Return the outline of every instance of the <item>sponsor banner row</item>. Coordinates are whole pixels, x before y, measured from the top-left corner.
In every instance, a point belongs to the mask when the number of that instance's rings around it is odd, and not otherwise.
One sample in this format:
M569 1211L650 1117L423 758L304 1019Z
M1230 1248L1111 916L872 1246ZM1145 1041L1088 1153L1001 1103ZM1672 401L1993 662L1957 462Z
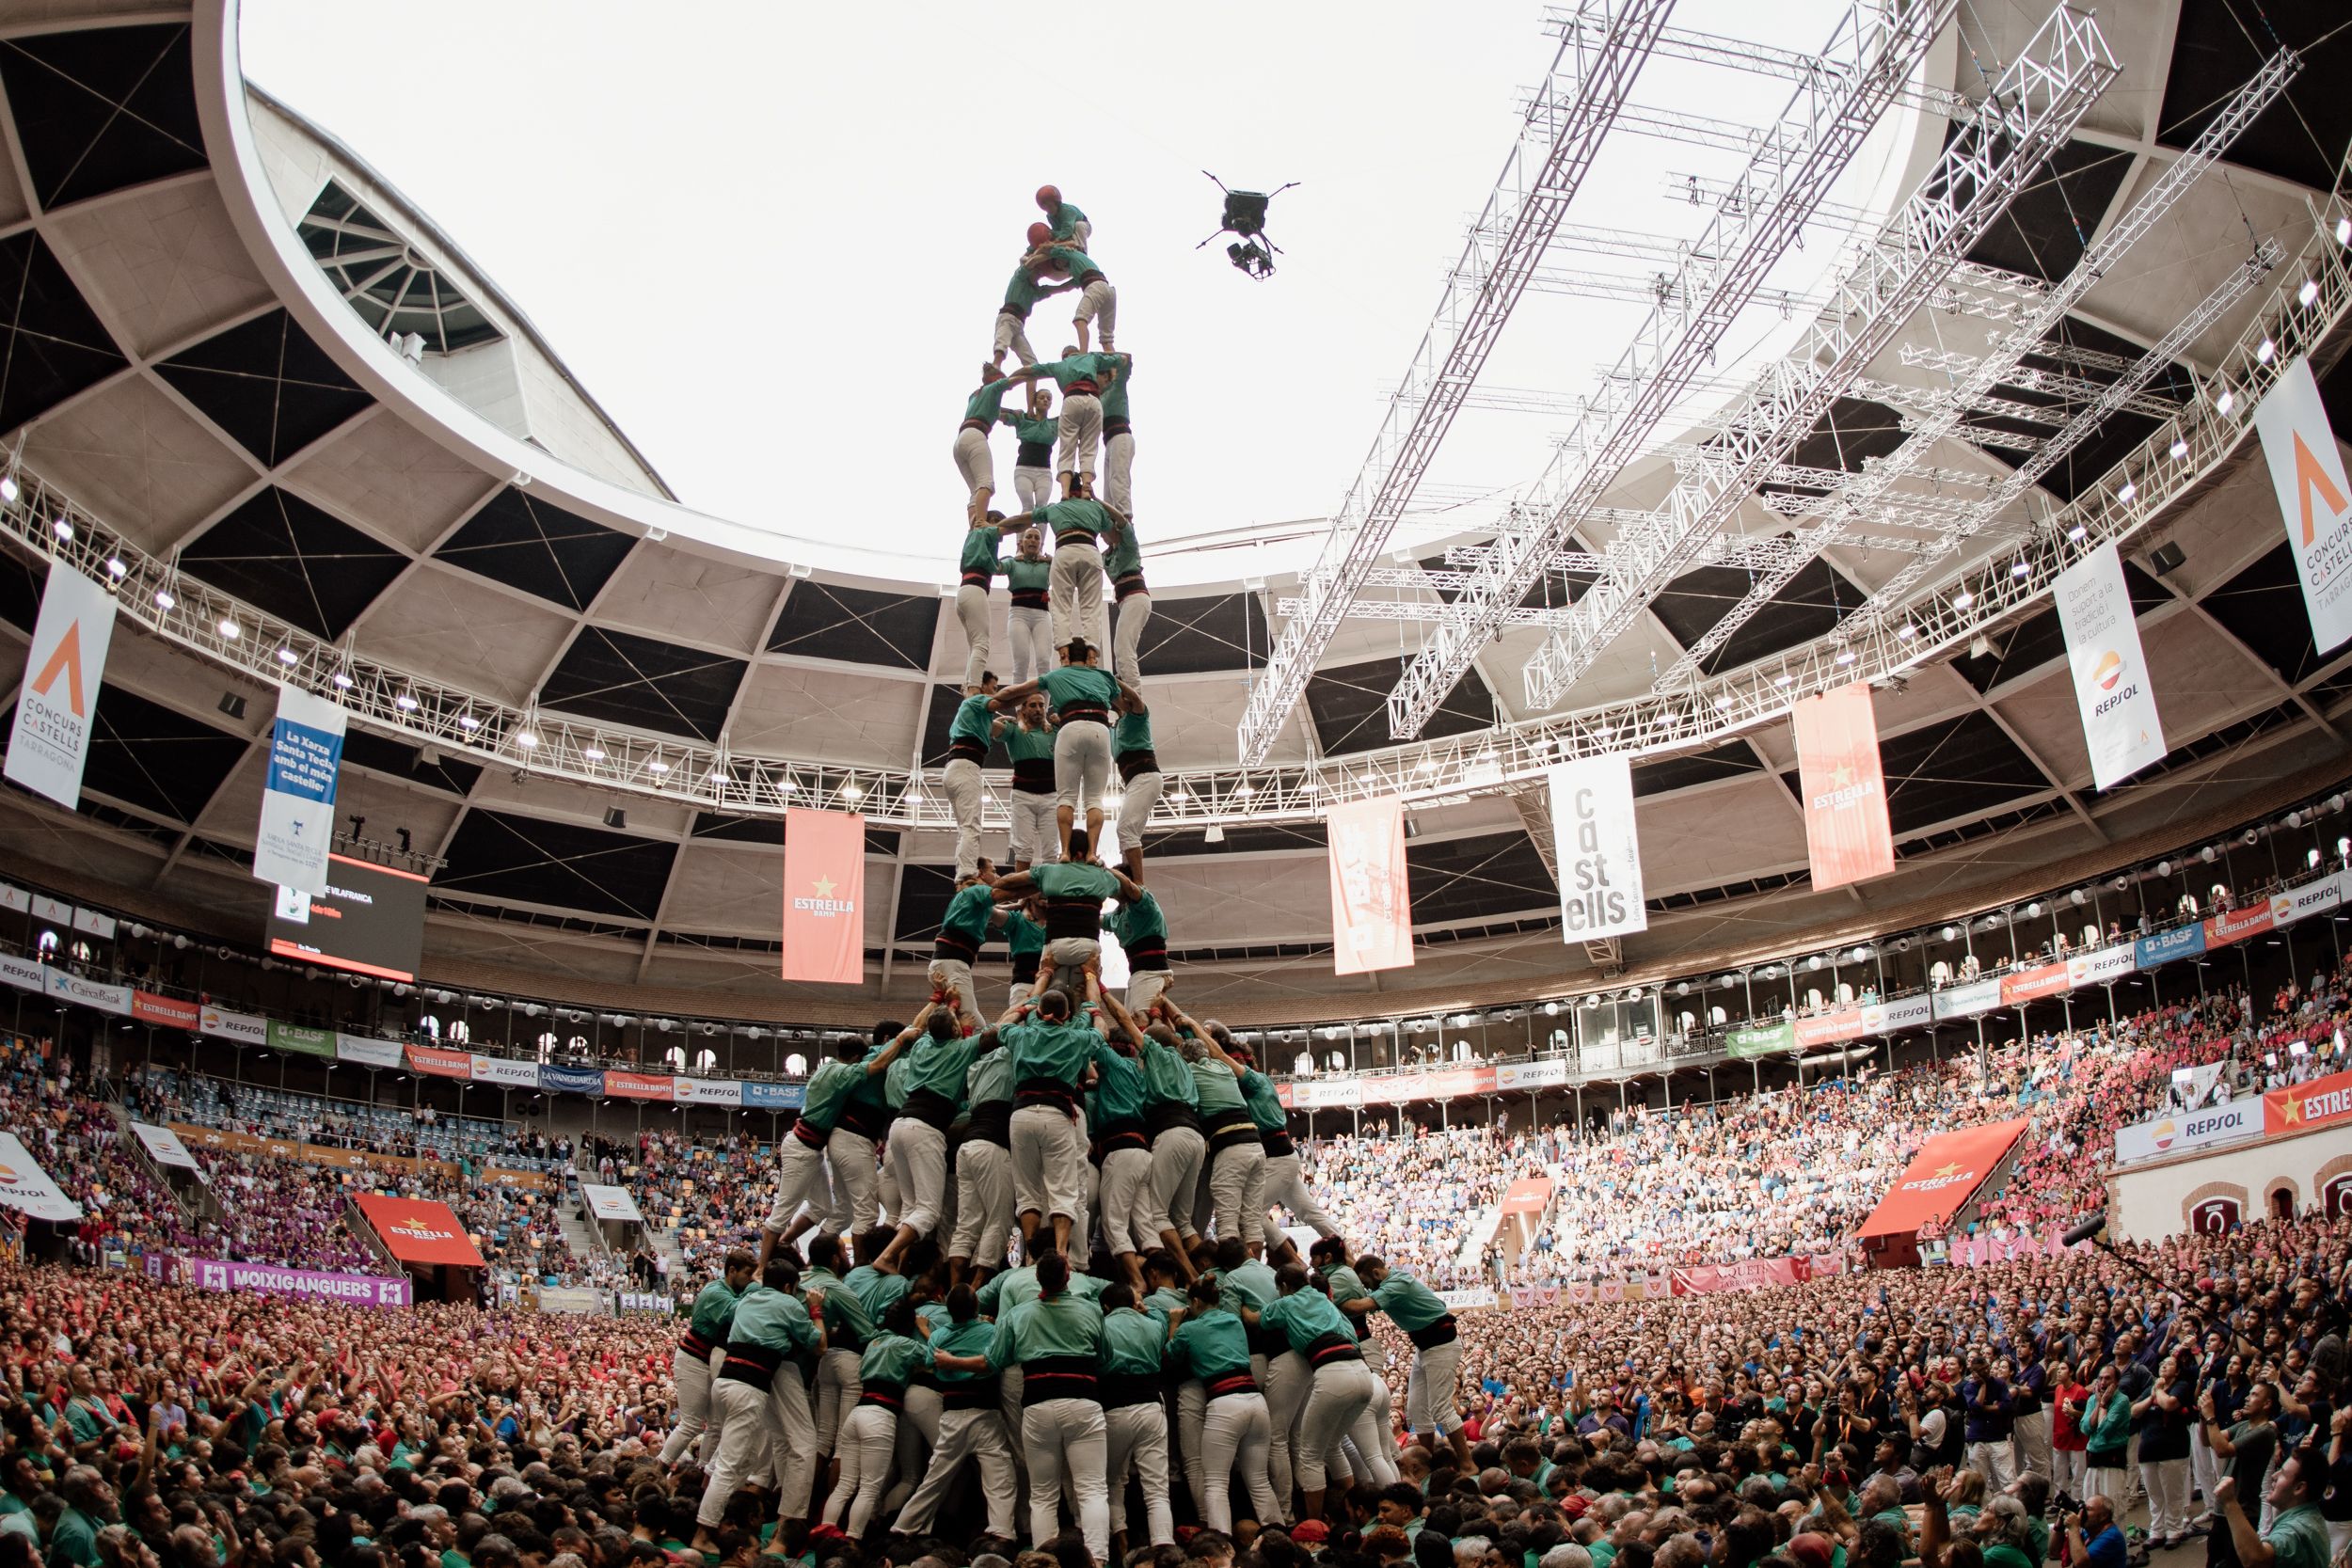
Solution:
M407 1276L389 1277L299 1270L228 1260L151 1255L144 1261L149 1276L209 1291L298 1296L337 1301L352 1306L404 1307L412 1304L412 1282Z
M2270 1136L2305 1132L2352 1120L2352 1072L2339 1072L2287 1088L2266 1092L2263 1098L2263 1131Z
M2120 1164L2245 1141L2265 1135L2264 1103L2251 1099L2189 1111L2168 1113L2115 1131L2115 1159Z

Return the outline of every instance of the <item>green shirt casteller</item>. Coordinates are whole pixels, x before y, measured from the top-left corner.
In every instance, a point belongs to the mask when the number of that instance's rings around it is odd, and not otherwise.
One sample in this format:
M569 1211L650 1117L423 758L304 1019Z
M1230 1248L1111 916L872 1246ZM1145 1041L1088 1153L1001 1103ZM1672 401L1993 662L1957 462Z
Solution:
M1235 1313L1221 1307L1203 1310L1199 1316L1190 1316L1176 1329L1168 1357L1174 1366L1204 1383L1252 1369L1246 1328Z
M1067 1291L1052 1299L1041 1297L1017 1304L999 1318L990 1353L991 1364L999 1369L1056 1357L1099 1357L1103 1334L1103 1314L1093 1303Z
M993 427L997 420L1003 400L1018 384L1008 378L1000 378L979 387L968 398L964 417L968 420L979 420Z
M1041 673L1039 679L1058 716L1075 707L1109 710L1116 707L1120 695L1116 678L1097 667L1086 665L1066 665Z
M1371 1292L1371 1299L1402 1329L1409 1333L1429 1327L1450 1311L1440 1297L1410 1274L1392 1268L1379 1286Z
M996 525L983 523L967 529L959 562L960 573L983 574L991 580L1002 574L1001 554L1001 533Z
M958 706L950 726L950 741L968 740L985 749L992 744L995 716L991 706L992 699L984 694L977 694L962 700Z
M1003 572L1009 591L1045 593L1050 591L1051 559L1045 555L1030 558L1016 554L1003 559Z
M1075 540L1091 544L1109 524L1109 515L1099 500L1081 497L1050 502L1034 509L1032 515L1052 529L1057 549Z
M697 1296L691 1310L689 1322L691 1330L704 1341L714 1346L723 1346L727 1340L739 1296L722 1279L711 1280Z

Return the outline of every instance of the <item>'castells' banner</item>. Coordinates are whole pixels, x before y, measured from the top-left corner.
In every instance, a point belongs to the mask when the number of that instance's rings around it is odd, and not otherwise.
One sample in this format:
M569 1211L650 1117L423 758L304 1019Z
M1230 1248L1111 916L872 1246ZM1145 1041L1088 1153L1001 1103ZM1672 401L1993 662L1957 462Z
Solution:
M1549 771L1549 800L1564 917L1563 940L1579 942L1644 931L1647 927L1629 757L1614 753L1561 763Z
M2308 357L2296 357L2252 414L2284 521L2317 651L2325 655L2352 637L2352 493Z
M334 827L337 775L345 735L346 714L338 705L291 687L281 687L271 743L253 868L256 878L307 895L323 895L328 890L328 862Z
M71 810L76 808L115 613L115 599L90 579L57 562L51 562L10 736L4 771L7 778Z
M2106 790L2165 756L2167 748L2117 546L2111 541L2062 571L2054 581L2053 595L2061 625L2096 788Z

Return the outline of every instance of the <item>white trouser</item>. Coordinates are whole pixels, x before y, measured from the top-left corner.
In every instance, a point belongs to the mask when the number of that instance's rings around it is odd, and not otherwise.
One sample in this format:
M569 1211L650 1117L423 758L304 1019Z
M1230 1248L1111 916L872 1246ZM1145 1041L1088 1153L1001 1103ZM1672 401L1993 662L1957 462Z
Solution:
M1262 1386L1269 1416L1269 1444L1268 1465L1271 1482L1287 1513L1295 1481L1293 1434L1312 1388L1312 1370L1300 1354L1288 1350L1267 1358Z
M1052 667L1050 636L1051 610L1016 606L1009 607L1008 613L1009 635L1011 646L1009 680L1014 684L1025 684Z
M1109 729L1103 723L1080 721L1067 723L1057 732L1054 760L1057 805L1081 812L1088 808L1102 809L1112 769Z
M1196 1127L1177 1126L1161 1131L1152 1140L1152 1195L1162 1230L1173 1230L1187 1243L1199 1235L1193 1213L1193 1196L1199 1184L1206 1151L1205 1139Z
M932 958L926 977L932 988L952 993L967 1018L977 1022L982 1020L978 996L968 960L956 958ZM901 1178L901 1198L906 1196ZM896 1143L895 1130L889 1141Z
M903 1200L895 1171L890 1167L884 1148L878 1171L877 1183L877 1224L894 1227L898 1221L903 1208Z
M1118 847L1121 853L1141 849L1149 820L1161 797L1164 777L1157 769L1139 773L1124 782L1118 818ZM1131 978L1129 994L1133 996L1136 981ZM1167 971L1156 972L1166 976Z
M1340 1230L1317 1202L1303 1180L1298 1156L1295 1153L1268 1158L1265 1162L1265 1196L1268 1205L1279 1204L1288 1210L1296 1223L1311 1227L1322 1237L1340 1236Z
M803 1207L810 1209L823 1228L828 1226L837 1233L842 1222L832 1217L835 1212L825 1151L813 1148L790 1132L778 1140L778 1184L775 1203L762 1228L780 1237Z
M1016 863L1043 863L1056 862L1060 858L1056 796L1010 791L1009 796L1011 822L1011 858Z
M980 1139L967 1139L956 1152L957 1218L948 1250L951 1257L977 1260L991 1268L1002 1267L1014 1217L1013 1190L1009 1154L1005 1147Z
M829 1136L826 1153L835 1193L833 1231L859 1235L875 1225L878 1212L879 1166L872 1139L837 1126Z
M967 640L968 650L962 684L966 689L977 689L980 684L992 653L992 597L989 587L962 582L958 589L955 603L957 618Z
M1152 1154L1147 1148L1120 1148L1107 1154L1102 1164L1099 1212L1106 1243L1113 1255L1146 1252L1158 1245L1159 1216L1152 1195Z
M2051 1418L2046 1405L2042 1410L2014 1418L2012 1431L2015 1469L2016 1474L2036 1474L2047 1479L2051 1474Z
M1205 1513L1210 1528L1232 1533L1231 1474L1238 1462L1258 1519L1264 1523L1285 1518L1268 1476L1270 1420L1264 1397L1254 1391L1208 1401L1201 1423L1201 1460L1207 1493Z
M894 1480L882 1503L882 1512L895 1514L903 1509L926 1471L929 1454L937 1449L944 1406L938 1388L915 1383L905 1389L905 1402L897 1425L897 1446Z
M674 1380L679 1415L677 1424L660 1451L659 1462L665 1466L675 1465L698 1438L704 1439L701 1457L707 1460L713 1445L705 1434L711 1431L711 1383L724 1350L716 1348L706 1356L696 1356L681 1347L674 1352Z
M2213 1512L2214 1490L2220 1473L2219 1461L2205 1439L2203 1423L2200 1421L2191 1427L2191 1483L2195 1491L2203 1500L2205 1514Z
M1244 1242L1258 1242L1265 1233L1265 1209L1249 1212L1249 1189L1265 1192L1265 1145L1253 1138L1248 1143L1235 1143L1209 1155L1209 1204L1216 1212L1216 1233L1221 1240L1238 1236Z
M1104 278L1095 277L1083 287L1073 323L1095 322L1099 337L1091 345L1091 349L1107 352L1113 349L1117 309L1116 290Z
M775 1433L771 1469L779 1493L778 1518L802 1519L808 1514L819 1458L812 1408L798 1366L788 1363L779 1369L771 1392L770 1409Z
M836 1453L836 1437L845 1418L856 1405L862 1392L859 1353L846 1349L828 1349L819 1363L815 1387L814 1439L816 1450L819 1456Z
M976 874L983 847L981 821L984 786L980 764L968 758L951 758L943 768L943 784L957 828L956 853L956 875L959 880Z
M1199 1379L1186 1378L1178 1385L1175 1403L1177 1434L1182 1464L1196 1514L1205 1519L1208 1511L1205 1460L1203 1452L1202 1434L1206 1407L1205 1386Z
M1049 582L1049 605L1053 620L1053 642L1057 651L1078 637L1099 641L1099 626L1104 624L1104 580L1100 554L1091 535L1071 534L1057 540Z
M772 1418L771 1393L751 1384L721 1378L711 1393L721 1434L697 1514L697 1524L707 1528L718 1526L734 1493L754 1479L754 1464L762 1448L770 1441ZM779 1378L796 1378L795 1370L787 1367Z
M1051 468L1029 466L1016 466L1013 475L1014 490L1024 513L1032 513L1054 499L1054 476Z
M2141 1462L2139 1468L2149 1497L2149 1535L2165 1538L2177 1537L2185 1532L2189 1500L2190 1462L2185 1456L2178 1459Z
M2004 1440L1966 1444L1963 1467L1976 1470L1985 1478L1988 1494L1995 1494L2007 1487L2016 1475L2010 1441Z
M977 1460L986 1504L989 1534L1012 1539L1017 1495L1012 1456L997 1410L944 1410L940 1419L938 1441L920 1482L891 1528L898 1532L917 1536L928 1533L964 1458Z
M1142 677L1139 660L1141 637L1152 616L1152 601L1149 590L1137 590L1115 600L1115 668L1119 677L1132 684L1140 684Z
M1155 1545L1174 1543L1174 1529L1169 1490L1169 1455L1164 1406L1154 1402L1120 1407L1105 1413L1106 1445L1105 1471L1110 1531L1115 1535L1126 1532L1125 1481L1130 1466L1139 1475L1145 1502L1150 1543Z
M1107 1439L1103 1409L1092 1400L1054 1399L1028 1405L1023 1412L1023 1445L1031 1471L1030 1508L1033 1541L1049 1541L1057 1531L1058 1507L1066 1481L1074 1497L1078 1525L1089 1554L1098 1564L1108 1561L1109 1531L1106 1482Z
M2084 1491L2080 1495L2082 1499L2093 1496L2105 1496L2114 1502L2119 1513L2125 1507L2130 1495L2131 1477L2127 1466L2106 1467L2090 1466L2086 1471Z
M2078 1501L2087 1495L2084 1490L2086 1472L2086 1451L2081 1449L2054 1448L2052 1451L2053 1466L2053 1496L2061 1493Z
M1135 439L1130 428L1104 436L1103 480L1102 499L1126 516L1132 517L1132 471ZM1124 671L1130 668L1122 659L1120 669Z
M1144 1022L1144 1016L1172 981L1172 971L1166 969L1131 970L1129 982L1125 991L1125 1002L1129 1011L1140 1023ZM1126 799L1134 800L1131 793Z
M1016 1212L1075 1218L1083 1212L1087 1165L1085 1142L1070 1115L1048 1104L1018 1107L1011 1115L1009 1135Z
M1093 938L1064 937L1050 939L1043 953L1055 965L1057 979L1067 982L1073 978L1099 956L1101 948L1100 941Z
M1332 1360L1311 1370L1311 1390L1299 1418L1293 1449L1293 1460L1298 1486L1307 1492L1323 1491L1330 1469L1343 1465L1343 1439L1352 1437L1366 1465L1375 1465L1394 1446L1384 1444L1372 1423L1372 1411L1378 1381L1361 1359Z
M1022 367L1026 368L1037 363L1035 353L1025 333L1025 318L1001 309L994 321L992 342L992 360L1000 362L1003 355L1009 351L1014 354Z
M1096 456L1103 419L1099 397L1090 393L1064 393L1060 406L1057 452L1057 474L1083 473L1090 478L1096 470Z
M959 428L954 444L954 459L960 474L968 487L968 499L977 499L985 494L993 494L995 486L993 454L986 432L966 426Z
M1081 253L1090 254L1089 248L1091 231L1091 220L1078 220L1073 223L1073 232L1067 243L1071 247Z
M838 1479L823 1508L822 1523L840 1526L847 1512L847 1531L852 1539L862 1538L880 1501L896 1451L897 1414L885 1405L861 1403L851 1410L842 1428L836 1450L840 1462Z
M1462 1346L1458 1338L1433 1348L1416 1351L1407 1385L1406 1419L1410 1430L1419 1433L1438 1433L1450 1435L1463 1427L1455 1394Z
M898 1223L913 1227L919 1236L930 1236L938 1230L945 1196L947 1150L945 1132L915 1117L901 1116L892 1122L887 1141L887 1156L901 1196Z

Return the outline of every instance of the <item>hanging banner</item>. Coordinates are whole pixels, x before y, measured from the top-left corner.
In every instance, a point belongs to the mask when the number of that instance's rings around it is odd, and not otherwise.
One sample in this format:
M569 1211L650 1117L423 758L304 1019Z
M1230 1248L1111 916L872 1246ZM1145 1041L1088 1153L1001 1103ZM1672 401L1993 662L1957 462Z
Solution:
M674 1080L674 1097L676 1102L683 1104L712 1104L737 1106L743 1103L742 1084L734 1080L679 1077Z
M2029 1123L2021 1118L1936 1134L1928 1139L1859 1229L1861 1237L1914 1233L1923 1225L1943 1224L1960 1212L2005 1158Z
M253 866L255 878L309 895L324 895L328 889L328 860L334 830L336 784L348 716L337 703L282 685L270 746Z
M1871 695L1867 685L1858 683L1796 703L1791 712L1813 885L1822 892L1892 872L1894 852Z
M1567 1085L1570 1075L1570 1063L1566 1057L1554 1057L1522 1063L1500 1065L1497 1069L1498 1089L1534 1089Z
M22 990L46 990L46 975L42 965L35 960L11 955L0 955L0 982Z
M132 988L87 979L68 971L52 967L48 971L48 992L53 998L117 1015L128 1015L132 1010Z
M674 1078L664 1075L652 1075L618 1070L608 1070L603 1075L603 1093L610 1098L658 1101L671 1101L674 1097Z
M2002 1005L2002 982L1996 977L1954 985L1933 994L1932 1014L1938 1020L1969 1017L1992 1010Z
M401 1042L356 1037L340 1033L336 1036L335 1053L338 1060L376 1069L400 1068L405 1063Z
M411 1044L405 1047L405 1060L410 1069L421 1075L447 1077L464 1080L470 1079L472 1057L469 1052Z
M484 1267L485 1262L454 1212L444 1203L372 1194L357 1194L352 1199L395 1258L405 1262L447 1263L473 1267Z
M171 1129L135 1121L130 1123L131 1130L152 1159L160 1165L176 1167L200 1173L200 1167L179 1135Z
M551 1065L541 1066L538 1072L539 1087L550 1091L582 1093L601 1096L604 1092L605 1074L602 1069Z
M2352 1072L2340 1072L2287 1088L2269 1091L2263 1096L2264 1130L2270 1136L2299 1132L2352 1120Z
M2114 1135L2115 1157L2119 1163L2135 1162L2255 1138L2265 1132L2265 1108L2263 1101L2247 1099L2200 1110L2164 1114L2144 1121L2118 1128Z
M2271 921L2274 928L2293 924L2310 915L2338 906L2342 899L2344 873L2321 878L2274 895L2270 901Z
M1290 1091L1290 1099L1285 1102L1294 1108L1305 1110L1357 1107L1363 1103L1362 1083L1353 1079L1298 1079L1282 1085Z
M1402 798L1390 797L1334 805L1326 812L1334 950L1334 973L1343 975L1410 967L1413 962L1409 890Z
M1647 924L1629 757L1614 753L1562 763L1549 770L1549 803L1564 917L1563 940L1573 942L1644 931Z
M2271 905L2265 901L2245 909L2219 911L2203 921L2204 945L2208 951L2265 933L2272 927Z
M404 1307L411 1304L414 1282L405 1275L394 1277L308 1271L230 1260L183 1258L171 1259L150 1255L150 1275L207 1291L296 1296L331 1301L349 1306Z
M72 924L74 930L104 940L112 940L118 931L115 918L100 911L78 906L73 911Z
M267 1042L271 1048L287 1052L332 1058L337 1055L338 1042L337 1033L330 1029L304 1027L272 1020L267 1022Z
M0 882L0 910L14 912L28 912L32 906L32 895L28 890L8 883Z
M786 819L782 974L783 979L832 984L861 984L864 977L864 818L860 814L789 808Z
M804 1102L805 1084L798 1082L787 1083L761 1081L746 1081L743 1085L743 1103L746 1107L772 1110L799 1110Z
M35 1219L56 1222L81 1219L83 1207L67 1196L13 1134L0 1132L0 1209L13 1210Z
M2193 922L2173 930L2137 939L2135 944L2136 964L2140 971L2149 971L2174 959L2201 956L2205 950L2204 927L2202 922Z
M475 1083L537 1089L540 1082L540 1067L534 1062L486 1055L476 1053L470 1058L470 1078Z
M644 1224L642 1214L632 1196L624 1187L582 1182L580 1187L585 1208L595 1219Z
M95 582L59 562L52 562L30 648L5 764L5 777L71 810L76 809L116 610L114 598Z
M143 990L135 990L132 999L132 1016L145 1022L191 1031L197 1030L199 1020L199 1008L195 1002L163 996Z
M1793 1022L1782 1022L1777 1023L1737 1027L1728 1031L1725 1039L1727 1053L1734 1057L1750 1058L1788 1052L1796 1049L1797 1032Z
M1863 1034L1882 1036L1911 1029L1926 1027L1931 1022L1933 1015L1931 997L1926 993L1917 993L1890 1001L1865 1003L1860 1009Z
M2299 356L2281 371L2279 380L2253 413L2297 572L2317 653L2325 655L2352 637L2352 493L2308 357Z
M243 1044L267 1045L268 1041L268 1024L261 1016L232 1012L206 1005L199 1012L199 1030L204 1036L230 1040Z
M2070 956L2066 965L2070 987L2075 988L2112 980L2132 973L2137 966L2135 946L2129 942Z
M1998 981L2000 1004L2006 1006L2021 1006L2028 1002L2063 993L2070 988L2070 972L2066 963L2051 963L2010 972L2001 976Z
M2053 594L2064 637L2095 787L2105 791L2160 759L2168 752L2117 545L2111 541L2062 571L2054 581Z

